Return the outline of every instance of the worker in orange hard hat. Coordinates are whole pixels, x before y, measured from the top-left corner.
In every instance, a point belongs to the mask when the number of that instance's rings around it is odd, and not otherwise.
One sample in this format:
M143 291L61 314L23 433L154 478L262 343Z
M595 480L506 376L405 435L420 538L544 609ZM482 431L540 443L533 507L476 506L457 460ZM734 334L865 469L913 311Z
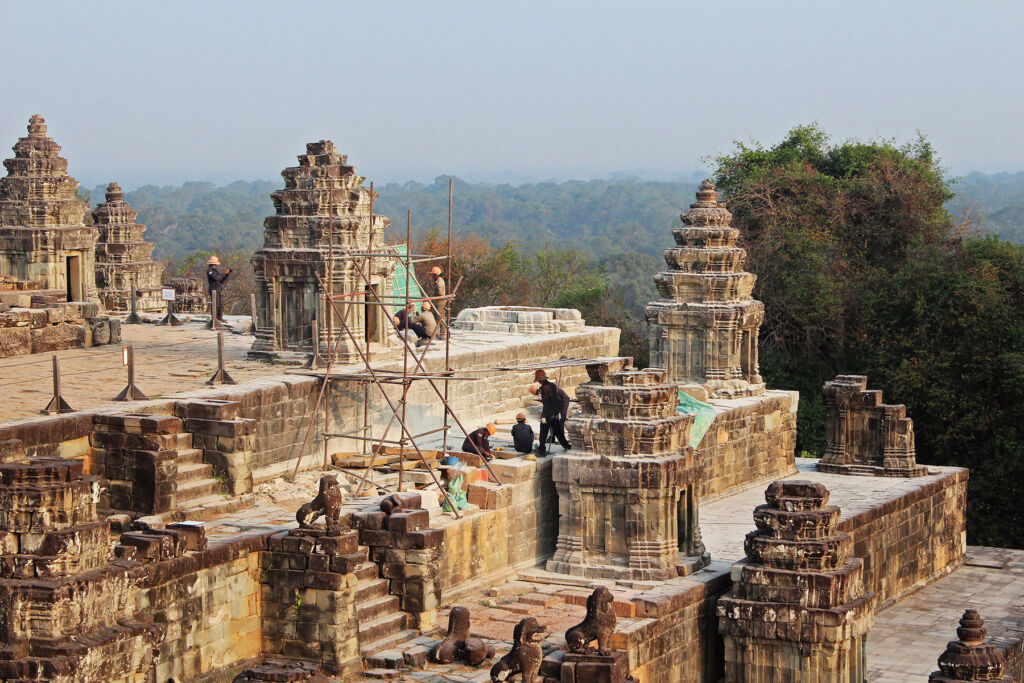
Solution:
M486 459L490 459L493 456L489 442L489 437L494 435L497 430L497 426L493 423L489 423L484 427L482 427L468 434L462 445L462 451L469 453L475 453Z
M218 320L223 321L223 286L233 270L229 269L222 273L217 268L220 264L219 258L215 255L211 255L208 260L208 266L206 274L211 298L213 297L213 292L217 292L217 304L216 311L213 312Z
M535 437L533 428L526 422L526 414L521 412L516 415L516 423L511 429L514 447L517 452L526 454L532 452Z
M542 403L542 411L540 431L540 442L538 450L538 455L546 455L546 450L549 433L566 450L571 450L571 445L564 435L564 425L567 417L570 399L567 393L548 380L544 370L538 370L535 374L536 383L530 387L530 392L540 398Z
M429 281L426 286L428 296L433 297L441 297L447 295L447 286L444 278L442 269L437 266L433 266L429 273ZM441 300L435 299L433 303L435 315L438 321L439 328L437 337L442 339L446 337L448 333L448 306L449 300L445 299Z

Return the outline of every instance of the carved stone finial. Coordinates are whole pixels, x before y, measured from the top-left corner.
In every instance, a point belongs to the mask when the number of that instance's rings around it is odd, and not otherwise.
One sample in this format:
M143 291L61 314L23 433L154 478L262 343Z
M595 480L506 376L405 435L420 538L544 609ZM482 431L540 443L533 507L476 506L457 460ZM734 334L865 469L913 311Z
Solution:
M445 664L451 663L457 658L472 666L476 666L495 655L494 646L470 635L470 612L465 606L454 606L450 612L448 629L445 638L431 650L430 659L435 662Z
M105 198L108 203L113 202L123 202L124 194L119 184L115 182L112 182L107 185Z
M300 528L316 528L312 523L322 515L325 517L325 524L327 533L335 533L339 530L340 514L341 506L344 501L344 496L337 480L334 476L323 476L320 481L318 494L311 502L301 506L296 514L296 519L299 524Z
M572 652L583 652L588 650L589 643L596 640L599 653L606 654L611 651L611 640L616 624L616 616L613 606L614 599L610 591L605 587L601 586L594 590L587 600L587 611L583 622L567 630L565 637L568 648Z
M28 132L30 137L46 137L47 127L44 118L39 114L34 114L29 118Z
M1006 664L1005 653L998 647L984 644L986 631L983 627L984 621L975 609L967 609L963 614L956 632L959 640L949 642L946 649L938 658L939 671L933 672L928 679L930 683L949 683L955 681L996 681L1000 683L1009 683L1013 680L1011 676L1003 676Z
M700 183L699 188L696 194L697 202L690 207L696 208L702 203L712 203L717 206L718 193L714 184L710 179L705 179Z

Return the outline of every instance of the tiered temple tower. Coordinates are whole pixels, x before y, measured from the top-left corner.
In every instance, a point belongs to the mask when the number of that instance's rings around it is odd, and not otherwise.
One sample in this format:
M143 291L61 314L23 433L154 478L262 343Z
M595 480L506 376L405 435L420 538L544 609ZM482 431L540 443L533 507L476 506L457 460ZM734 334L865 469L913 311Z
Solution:
M698 521L698 487L702 468L687 440L694 417L676 412L678 387L667 381L664 369L634 370L630 358L602 359L587 366L590 381L579 386L576 393L583 413L567 420L566 430L574 450L554 456L551 473L559 496L559 533L554 557L547 563L547 570L579 576L625 580L665 580L705 566L709 558L702 543Z
M701 400L762 395L765 388L758 366L758 332L764 317L764 305L750 296L757 276L744 270L746 251L736 246L739 230L730 226L731 217L710 181L704 180L697 193L697 201L681 214L682 226L673 230L676 246L663 252L670 270L654 275L660 298L646 306L646 317L651 326L651 366L667 368L669 381L679 383L682 390Z
M124 201L124 193L115 181L108 185L104 203L99 204L92 213L93 221L99 232L99 241L96 248L96 283L101 301L107 310L125 312L131 308L132 287L136 288L138 298L136 302L137 309L141 311L163 311L165 306L160 297L161 280L163 268L161 264L150 259L155 245L141 240L146 226L136 223L137 212Z
M61 147L46 134L47 128L42 116L35 114L30 119L27 137L20 138L14 146L15 158L3 160L9 175L0 179L0 274L9 274L23 280L42 281L45 288L66 291L68 300L97 302L97 291L93 272L98 231L82 222L89 206L75 196L79 182L67 174L68 161L59 155Z
M257 286L258 328L249 356L268 359L281 351L311 349L312 319L319 320L320 350L325 356L337 337L343 337L337 356L339 362L358 361L357 347L369 341L386 341L389 313L376 306L345 305L354 298L340 296L337 303L358 343L351 344L336 315L328 326L324 293L317 276L326 283L331 272L334 295L350 295L366 287L357 273L357 262L344 258L346 253L365 253L372 245L379 244L391 220L377 214L370 218L370 191L345 156L337 153L331 140L306 144L306 153L298 157L299 165L282 170L286 188L271 194L277 213L265 220L265 244L252 258ZM389 295L395 260L380 258L361 262L378 296Z
M765 491L766 504L756 507L753 514L757 530L747 534L744 544L747 560L732 566L733 590L718 600L719 629L725 642L725 681L739 683L816 680L828 683L859 683L866 680L866 636L874 621L874 594L864 589L862 560L853 556L853 538L837 529L841 510L828 502L829 493L823 484L797 480L785 480L772 483Z

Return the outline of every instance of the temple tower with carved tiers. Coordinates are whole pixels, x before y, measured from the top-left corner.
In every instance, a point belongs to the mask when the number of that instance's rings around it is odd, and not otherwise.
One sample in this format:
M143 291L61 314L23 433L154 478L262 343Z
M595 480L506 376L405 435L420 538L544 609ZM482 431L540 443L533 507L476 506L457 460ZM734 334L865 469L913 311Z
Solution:
M654 276L660 297L646 306L646 317L651 326L651 366L667 368L669 381L679 383L682 390L701 400L712 398L733 398L762 395L765 388L758 366L758 332L764 317L764 305L750 296L757 276L745 271L746 251L736 245L740 230L730 227L731 216L710 180L704 180L697 193L697 201L681 214L682 225L672 231L677 246L665 250L664 257L669 269Z
M67 173L68 161L59 155L61 147L46 134L47 128L42 116L35 114L30 119L27 137L20 138L13 148L14 158L3 160L8 174L0 180L0 274L10 274L22 280L40 281L45 289L65 291L70 301L98 301L94 275L95 249L98 233L95 227L84 225L84 216L90 207L76 196L79 183Z
M709 559L701 538L698 516L698 491L702 467L687 439L695 417L676 411L678 386L667 381L664 369L633 370L630 358L599 359L587 365L590 381L580 385L575 392L583 413L568 419L565 429L573 449L553 456L552 473L559 499L559 532L554 555L547 565L548 571L593 578L654 581L685 575L706 565Z
M357 174L345 155L338 154L331 140L306 144L306 153L298 157L299 165L282 170L286 188L271 194L276 213L265 220L265 244L252 258L257 288L258 327L249 357L266 359L288 351L310 351L313 319L318 319L320 352L325 355L341 336L337 357L338 362L358 361L359 351L367 342L387 340L385 311L377 306L350 305L354 296L367 297L364 276L379 296L389 295L395 260L387 258L353 260L345 255L362 253L383 242L382 234L391 222L386 216L370 215L370 190L363 186L365 178ZM329 323L323 285L333 278L333 292L344 321L357 341L353 345L337 314Z
M137 212L124 201L124 193L115 181L108 185L104 203L99 204L92 213L93 222L99 233L99 241L96 247L96 282L101 302L107 311L129 312L133 286L137 293L136 308L141 311L162 311L166 307L160 296L163 266L151 259L155 244L142 241L142 235L147 227L136 223Z

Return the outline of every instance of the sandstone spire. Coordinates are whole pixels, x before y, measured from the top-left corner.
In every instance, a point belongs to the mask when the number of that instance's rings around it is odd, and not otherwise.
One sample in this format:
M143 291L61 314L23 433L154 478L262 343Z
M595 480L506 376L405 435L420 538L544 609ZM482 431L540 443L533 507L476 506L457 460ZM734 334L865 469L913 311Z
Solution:
M92 213L93 221L99 232L99 242L96 248L96 282L101 300L107 311L129 311L132 286L138 290L137 309L143 311L162 311L165 306L160 297L162 265L150 259L155 245L141 240L146 226L136 223L137 212L123 200L124 193L115 181L108 185L104 203L99 204Z
M20 138L12 148L16 156L3 162L8 172L0 181L0 274L10 274L24 280L43 280L45 288L65 290L70 300L96 301L96 288L93 280L94 252L98 232L83 221L88 205L75 196L79 183L67 174L68 161L59 155L61 147L46 134L47 127L42 116L35 114L29 119L28 136Z
M700 184L696 202L681 214L682 226L673 230L676 246L665 250L664 256L669 269L654 276L660 297L646 307L646 315L651 327L651 366L667 368L669 381L680 383L681 389L699 399L756 396L765 392L758 365L758 331L764 317L764 305L750 296L757 276L743 270L747 251L735 245L740 231L730 226L731 214L717 198L719 194L709 179Z

